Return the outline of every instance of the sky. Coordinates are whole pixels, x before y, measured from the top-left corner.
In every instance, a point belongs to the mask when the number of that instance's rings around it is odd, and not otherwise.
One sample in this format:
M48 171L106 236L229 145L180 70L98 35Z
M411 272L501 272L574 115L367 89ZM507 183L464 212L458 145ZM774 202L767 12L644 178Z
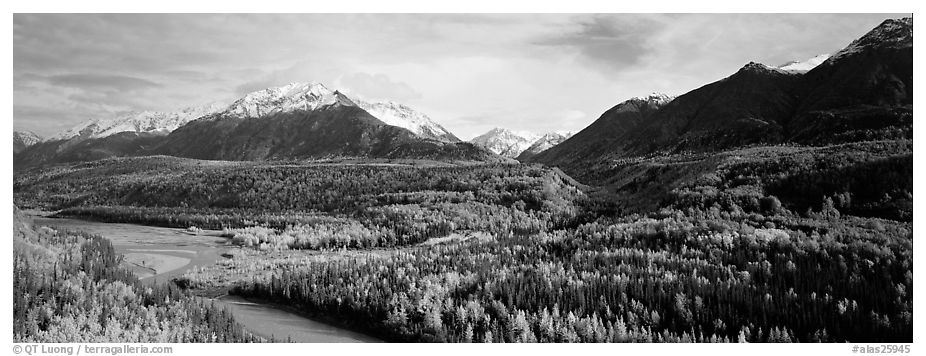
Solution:
M46 137L90 119L111 117L135 110L170 111L213 102L229 104L249 92L293 82L316 82L371 100L395 100L423 112L464 140L498 127L539 133L581 130L609 108L629 98L655 92L679 95L732 74L751 60L773 66L839 50L886 19L910 16L903 14L258 14L13 14L14 130L29 130Z

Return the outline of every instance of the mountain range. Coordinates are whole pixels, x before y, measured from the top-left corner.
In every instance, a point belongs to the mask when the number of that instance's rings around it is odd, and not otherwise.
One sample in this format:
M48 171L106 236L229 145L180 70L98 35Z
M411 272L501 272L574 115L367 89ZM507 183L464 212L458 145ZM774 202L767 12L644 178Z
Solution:
M831 54L820 54L809 59L802 61L791 61L782 65L781 65L776 68L783 70L796 72L801 73L806 72L812 69L821 64L829 58Z
M216 113L226 108L217 102L199 106L189 107L173 112L147 111L137 111L109 118L89 120L62 132L50 136L46 141L67 140L76 138L85 139L101 138L125 132L148 133L158 135L166 135L181 126L200 117Z
M522 152L532 145L536 140L540 139L541 135L524 131L517 131L501 128L494 128L489 131L470 140L474 144L484 148L496 154L511 158L515 158Z
M227 117L250 118L267 117L277 113L289 113L297 111L311 111L338 101L338 97L346 98L353 105L361 108L388 125L404 128L423 138L431 139L445 142L460 142L458 138L424 114L402 104L391 101L377 102L367 101L358 96L351 95L335 90L331 90L321 83L310 82L306 83L291 83L284 86L270 88L250 93L236 101L218 115Z
M661 154L712 152L737 147L764 144L796 144L817 145L883 138L912 138L912 18L887 20L845 48L805 72L773 67L751 62L730 76L672 99L636 98L619 104L606 112L589 126L562 143L536 155L528 160L562 168L567 174L590 183L603 183L606 178L599 173L620 159Z
M774 67L751 61L729 76L676 97L658 94L626 100L605 111L596 121L572 136L551 133L543 135L496 128L465 143L426 115L400 103L368 101L316 83L295 83L248 93L228 106L210 105L185 109L175 113L137 112L106 120L92 120L38 143L34 135L14 134L14 166L122 156L160 154L203 159L236 160L356 158L410 158L479 161L498 161L515 158L562 168L568 174L587 183L603 183L608 167L625 158L720 151L736 147L785 144L822 145L873 139L912 138L912 18L887 20L840 51Z
M14 155L24 150L29 147L42 141L42 138L36 134L30 131L14 131L13 136L13 149Z
M498 155L510 158L520 159L534 155L560 143L572 134L568 132L553 132L544 134L540 134L524 131L518 131L502 128L493 128L487 132L478 136L469 141L474 144L484 148Z
M516 157L520 161L524 161L535 155L559 144L563 142L573 134L570 132L561 133L557 132L552 132L543 135L536 140Z
M16 152L14 163L21 166L49 163L99 159L116 156L162 154L194 158L236 160L283 159L306 159L350 157L444 159L455 160L499 160L494 155L471 144L462 142L457 137L422 113L397 102L371 102L330 89L319 83L291 83L287 85L251 92L227 106L215 104L184 109L177 112L135 112L113 118L90 120L26 149L26 145Z
M589 156L595 157L607 154L611 148L619 144L619 140L640 127L648 117L675 98L664 94L654 93L644 97L635 97L620 103L608 110L590 125L559 144L544 151L527 158L528 161L536 161L559 166L566 166L573 162L581 162Z
M366 158L407 158L469 160L492 160L492 154L468 143L452 141L453 136L429 120L421 120L420 131L429 136L421 136L403 127L390 125L372 115L342 92L329 90L321 84L311 83L272 88L249 94L232 104L225 111L207 116L183 126L171 133L153 153L201 159L246 160L361 157ZM387 113L394 108L387 105L384 109Z

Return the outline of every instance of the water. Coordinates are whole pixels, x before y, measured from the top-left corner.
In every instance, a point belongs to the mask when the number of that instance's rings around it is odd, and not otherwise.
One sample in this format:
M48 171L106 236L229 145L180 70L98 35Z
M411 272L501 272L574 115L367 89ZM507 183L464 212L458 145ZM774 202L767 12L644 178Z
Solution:
M165 282L195 267L214 264L226 250L232 248L228 240L220 236L220 231L204 230L193 232L183 229L156 227L128 224L98 222L74 219L61 219L33 216L36 226L47 226L58 229L77 230L100 235L110 240L116 250L124 255L126 264L141 280L153 283ZM311 342L383 342L375 338L304 317L275 306L252 302L236 296L225 296L215 299L219 303L225 305L233 312L235 319L251 331L265 337L273 337L278 341Z
M224 296L216 300L228 307L234 314L236 320L240 322L251 330L255 330L257 334L268 338L272 337L279 341L287 341L287 337L294 342L325 342L329 343L352 342L382 342L382 341L366 335L342 329L323 323L311 320L271 305L256 303L237 296Z

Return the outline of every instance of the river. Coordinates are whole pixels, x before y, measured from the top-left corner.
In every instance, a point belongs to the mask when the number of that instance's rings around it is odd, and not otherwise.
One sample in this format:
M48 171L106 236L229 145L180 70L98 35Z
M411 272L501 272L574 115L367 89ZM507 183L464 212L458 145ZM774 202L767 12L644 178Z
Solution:
M184 229L157 227L129 224L99 222L75 219L49 218L30 212L37 226L46 226L61 230L77 230L99 235L109 239L117 251L123 254L126 265L143 281L162 283L195 267L213 264L229 249L233 248L227 239L220 236L220 231L210 230L189 231ZM259 335L280 341L309 342L383 342L376 338L317 321L272 305L253 302L240 297L227 295L214 300L230 308L236 320L249 330Z

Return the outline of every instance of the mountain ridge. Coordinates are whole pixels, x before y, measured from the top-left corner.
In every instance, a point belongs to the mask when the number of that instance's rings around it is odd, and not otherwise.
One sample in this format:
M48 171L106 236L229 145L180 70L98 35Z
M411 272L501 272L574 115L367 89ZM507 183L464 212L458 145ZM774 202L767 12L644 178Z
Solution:
M471 139L470 142L476 145L484 148L498 155L510 158L515 158L542 136L535 133L523 131L516 131L504 128L496 127L487 132Z
M76 138L86 139L95 138L101 138L123 132L132 132L158 134L166 134L191 121L217 112L223 109L223 105L216 103L209 103L204 105L187 107L180 110L171 112L155 111L133 111L108 118L92 119L81 123L71 128L51 136L47 139L48 141L65 140Z
M13 131L13 149L14 155L24 150L29 147L38 143L42 142L43 140L40 136L31 131L26 130L22 131Z
M643 115L626 115L620 120L615 119L623 108L634 108L632 99L607 111L594 123L568 140L527 160L559 167L574 177L586 179L586 183L605 182L607 177L602 175L617 161L630 158L691 152L710 152L753 145L790 143L817 145L867 139L912 137L912 19L888 20L810 70L800 73L750 62L728 77L693 90Z

